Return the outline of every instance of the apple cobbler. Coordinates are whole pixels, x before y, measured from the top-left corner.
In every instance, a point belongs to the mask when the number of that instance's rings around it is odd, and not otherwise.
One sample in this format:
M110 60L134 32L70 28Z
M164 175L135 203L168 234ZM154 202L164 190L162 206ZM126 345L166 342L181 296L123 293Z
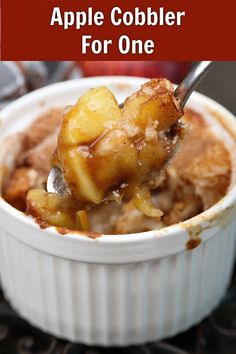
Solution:
M40 117L22 134L18 136L21 146L21 150L16 161L15 168L5 186L4 199L20 210L32 215L42 228L52 225L59 227L61 231L72 230L89 230L101 233L129 233L146 231L170 225L190 218L209 208L226 194L231 178L231 165L229 153L224 145L208 126L202 115L190 110L185 110L183 118L173 93L173 87L166 79L154 79L143 85L139 91L128 98L121 109L112 93L105 87L96 88L83 95L74 106L67 109L65 114L63 110L55 109ZM52 165L59 166L69 190L62 196L46 192L46 180Z

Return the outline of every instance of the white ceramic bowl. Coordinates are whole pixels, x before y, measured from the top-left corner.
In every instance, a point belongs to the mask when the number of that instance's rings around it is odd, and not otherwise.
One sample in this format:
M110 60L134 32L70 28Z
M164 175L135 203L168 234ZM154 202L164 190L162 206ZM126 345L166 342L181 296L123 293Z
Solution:
M224 294L230 280L235 252L235 208L236 200L235 173L229 193L221 201L205 212L184 223L159 230L136 234L103 236L94 240L78 234L59 235L53 228L41 230L30 217L26 216L0 198L0 272L3 289L12 306L26 319L41 329L70 340L89 344L110 345L123 345L144 343L173 335L188 328L204 318L216 307ZM11 144L11 150L1 142L5 137L21 131L41 113L51 107L73 104L80 95L91 87L106 85L112 90L120 102L143 83L144 79L124 77L97 77L56 84L31 93L9 105L0 113L1 119L0 144L1 162L7 150L7 164L12 164L12 151L17 149L17 144ZM215 102L195 92L188 103L206 116L209 121L218 121L213 127L221 139L225 139L235 161L235 152L236 121L232 114ZM202 240L201 245L191 251L186 251L186 242L194 236L200 236ZM221 124L230 129L231 135L222 128Z

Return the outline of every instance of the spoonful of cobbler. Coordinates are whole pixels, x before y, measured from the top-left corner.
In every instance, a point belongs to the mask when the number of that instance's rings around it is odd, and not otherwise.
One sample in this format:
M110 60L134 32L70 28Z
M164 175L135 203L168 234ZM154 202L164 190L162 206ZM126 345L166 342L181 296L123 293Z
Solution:
M166 79L153 79L141 86L140 90L127 98L121 108L112 93L105 87L92 89L80 97L76 104L65 114L59 134L57 148L53 158L53 167L48 178L47 191L37 190L31 190L27 195L28 212L34 216L40 217L50 225L62 226L74 229L85 229L89 227L85 210L99 204L114 200L118 202L132 200L136 208L149 217L159 217L163 214L151 201L151 190L157 188L164 179L166 165L174 154L183 135L185 128L180 118L183 114L183 107L186 101L199 79L204 73L210 62L202 62L175 90L172 84Z

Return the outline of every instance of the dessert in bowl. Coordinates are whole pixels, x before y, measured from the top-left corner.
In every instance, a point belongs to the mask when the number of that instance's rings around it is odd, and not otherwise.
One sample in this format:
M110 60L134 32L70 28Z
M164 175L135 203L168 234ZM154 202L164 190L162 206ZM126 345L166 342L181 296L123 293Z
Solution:
M232 115L217 103L197 93L192 95L183 119L190 127L179 147L179 151L166 169L166 179L152 191L153 202L163 212L163 216L149 217L136 208L130 200L119 204L114 201L97 206L88 211L90 222L89 230L84 229L47 227L41 222L39 226L31 216L25 214L27 192L31 189L44 187L50 167L50 157L56 147L58 130L65 106L76 103L77 98L93 87L104 85L113 92L119 103L123 102L127 96L138 90L144 79L120 77L86 79L53 85L30 94L12 104L1 112L2 122L1 175L2 195L5 199L1 199L0 269L3 288L13 307L32 323L43 329L62 337L90 344L113 345L137 344L172 335L187 328L203 318L218 304L228 285L233 265L235 245L234 225L235 201L234 173L236 124Z

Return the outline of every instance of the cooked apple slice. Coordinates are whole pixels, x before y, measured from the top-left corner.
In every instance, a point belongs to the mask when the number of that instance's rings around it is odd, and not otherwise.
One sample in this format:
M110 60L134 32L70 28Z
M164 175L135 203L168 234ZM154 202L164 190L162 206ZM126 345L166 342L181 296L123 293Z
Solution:
M83 214L78 215L77 213L78 209L78 203L74 201L70 195L59 196L59 195L47 192L41 189L33 189L28 192L27 199L27 213L35 217L36 220L42 228L47 227L50 225L61 227L65 227L72 230L82 230L85 223L81 224L80 219L80 215L83 217L82 222L85 218Z
M96 140L96 138L102 134L107 127L107 123L111 123L120 119L121 113L118 103L112 93L105 87L101 87L89 90L88 92L81 96L77 102L66 115L63 120L59 141L62 139L63 145L72 145L74 146L91 143Z
M73 108L68 112L63 121L58 141L57 155L57 159L62 170L68 186L76 198L90 201L94 203L100 203L103 197L103 191L97 185L96 181L92 176L92 168L89 164L91 158L91 154L90 150L100 136L113 124L121 118L121 111L116 100L110 91L106 87L101 87L96 89L92 89L81 97Z
M176 123L183 113L179 108L178 103L173 93L173 85L166 79L153 79L143 85L139 91L127 98L124 104L124 109L123 116L128 124L132 123L138 125L141 129L141 131L147 127L152 122L157 122L156 129L158 131L168 129L172 125Z

